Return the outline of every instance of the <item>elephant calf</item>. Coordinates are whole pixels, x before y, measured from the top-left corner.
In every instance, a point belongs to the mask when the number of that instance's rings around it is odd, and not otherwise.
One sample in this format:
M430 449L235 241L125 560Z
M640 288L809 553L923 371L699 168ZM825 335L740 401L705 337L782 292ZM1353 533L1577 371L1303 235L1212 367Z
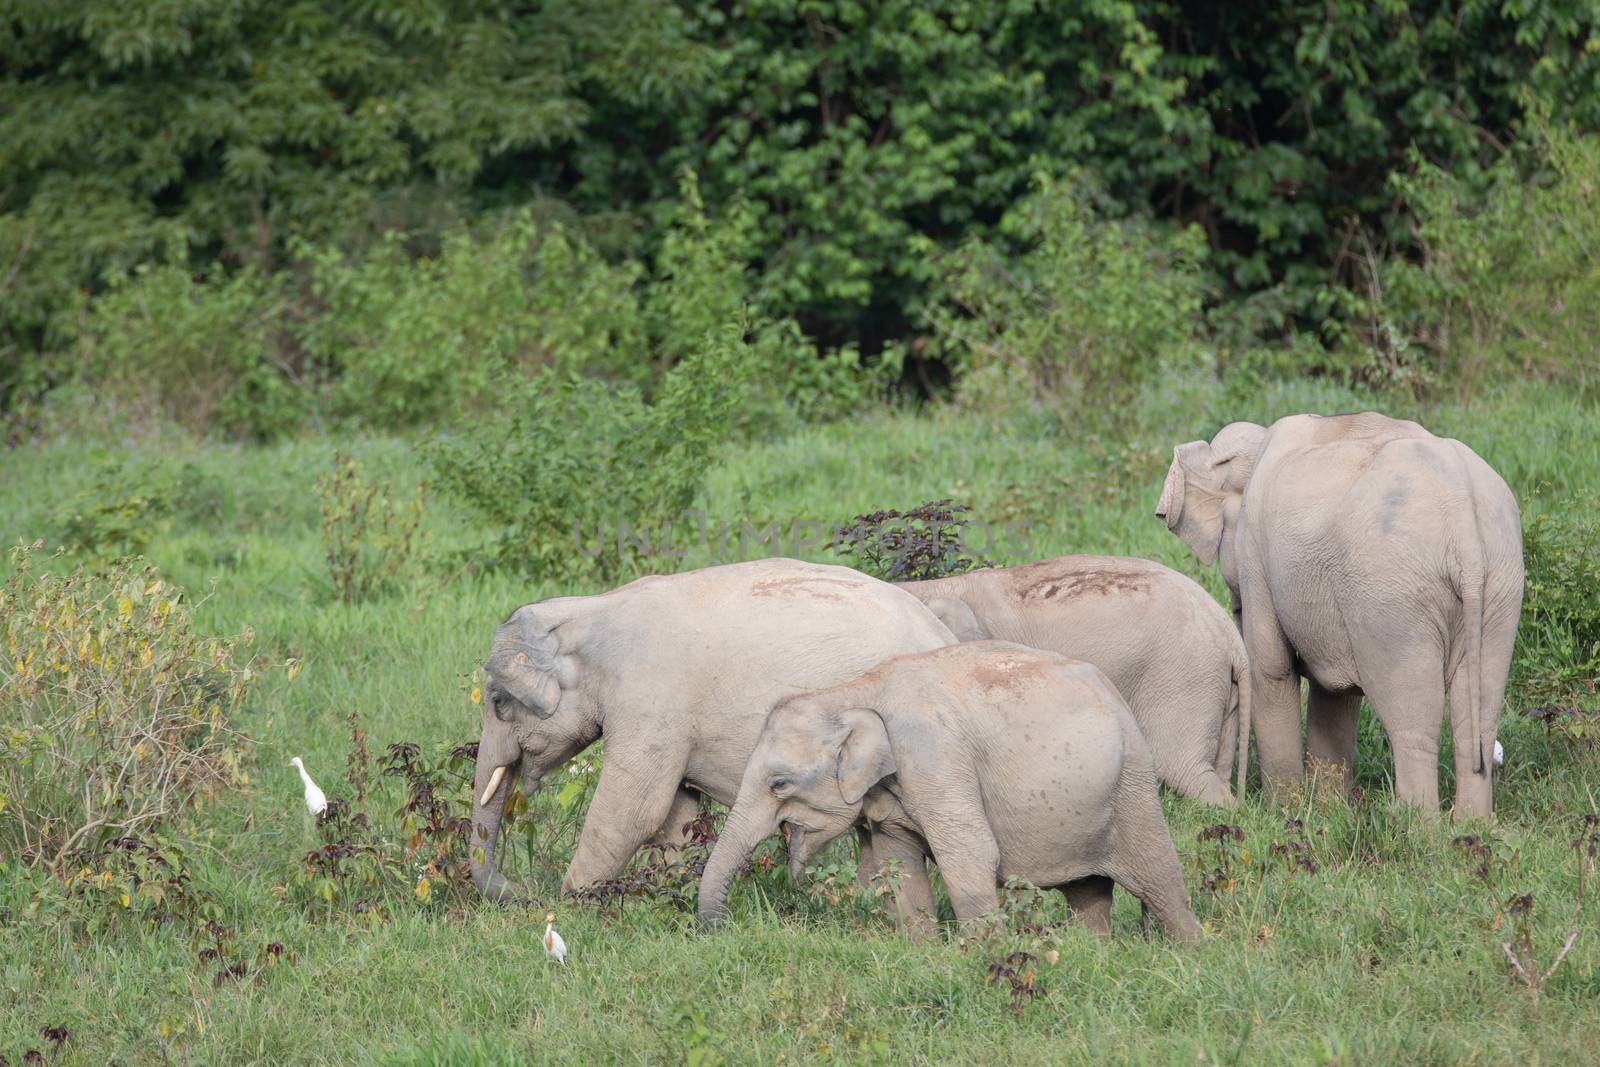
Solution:
M1017 567L984 569L937 580L899 583L925 603L962 641L997 639L1055 652L1093 664L1106 674L1127 702L1152 751L1158 777L1179 794L1228 808L1236 803L1228 784L1237 745L1239 787L1242 796L1250 732L1249 668L1244 644L1228 613L1196 582L1156 562L1134 558L1099 556L1064 556Z
M930 854L940 866L958 919L971 920L997 909L997 885L1010 876L1063 890L1078 917L1097 932L1108 933L1113 882L1134 893L1175 939L1194 940L1199 928L1188 902L1177 854L1162 815L1150 752L1126 704L1098 668L1053 653L986 640L888 659L853 682L786 700L770 712L754 747L735 804L702 878L698 909L708 926L722 922L729 881L760 841L782 827L788 833L791 873L797 876L823 846L864 818L875 843L891 842L917 858L900 890L906 903L931 913L931 897L920 857Z

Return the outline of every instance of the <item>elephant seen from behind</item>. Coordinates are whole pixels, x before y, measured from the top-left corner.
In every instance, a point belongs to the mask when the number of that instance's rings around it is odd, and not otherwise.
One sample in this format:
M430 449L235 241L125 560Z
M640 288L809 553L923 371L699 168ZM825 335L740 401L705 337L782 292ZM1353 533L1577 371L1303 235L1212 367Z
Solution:
M1178 445L1155 512L1205 563L1219 562L1249 654L1257 752L1269 789L1298 778L1302 771L1300 676L1310 683L1306 744L1312 757L1342 768L1349 785L1361 695L1370 701L1392 744L1396 795L1429 811L1439 810L1437 757L1448 687L1458 815L1487 816L1492 810L1492 756L1520 609L1523 581L1520 517L1516 501L1502 478L1464 443L1432 435L1418 424L1368 412L1337 416L1295 415L1266 426L1241 421L1226 426L1211 439Z

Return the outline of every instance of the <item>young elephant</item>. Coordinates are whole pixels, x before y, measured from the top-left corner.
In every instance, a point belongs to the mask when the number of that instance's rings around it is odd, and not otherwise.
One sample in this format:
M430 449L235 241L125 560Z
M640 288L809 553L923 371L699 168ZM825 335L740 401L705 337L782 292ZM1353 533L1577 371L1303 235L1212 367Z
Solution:
M831 840L864 818L875 843L892 842L919 861L905 870L904 895L932 912L920 856L929 855L940 865L958 919L971 920L997 908L997 885L1010 876L1062 890L1086 926L1108 933L1113 882L1136 894L1175 939L1192 940L1198 936L1172 839L1162 816L1150 753L1130 712L1105 675L1089 664L1014 644L984 640L889 659L851 683L789 699L770 712L752 754L733 809L702 877L698 909L708 926L722 922L729 882L760 841L781 827L786 830L793 876Z
M570 890L619 876L637 849L650 840L674 845L698 808L698 793L732 803L767 709L785 697L850 680L888 656L953 644L956 639L922 604L906 592L847 568L770 559L640 579L604 594L555 598L520 607L498 628L486 669L485 704L475 777L470 868L477 887L492 900L525 896L494 869L493 856L513 772L519 770L523 792L530 795L543 776L603 736L607 756L562 888ZM897 858L890 848L880 859Z
M899 583L933 610L961 641L999 639L1055 652L1093 664L1106 674L1127 702L1152 751L1158 777L1178 793L1230 808L1236 801L1228 783L1237 748L1240 795L1243 791L1250 730L1249 668L1243 641L1227 612L1196 582L1158 563L1138 558L1098 556L1064 556L1016 567L983 569L943 579Z
M1258 754L1269 787L1301 775L1300 676L1311 682L1307 726L1312 756L1345 768L1347 785L1353 759L1360 697L1369 698L1395 752L1395 794L1431 812L1438 809L1437 752L1448 683L1454 748L1457 813L1487 817L1492 807L1492 753L1520 608L1523 574L1519 509L1505 482L1465 444L1433 435L1417 424L1369 412L1331 417L1291 415L1267 427L1241 422L1227 425L1211 440L1178 445L1156 512L1206 565L1217 559L1232 594L1249 656Z

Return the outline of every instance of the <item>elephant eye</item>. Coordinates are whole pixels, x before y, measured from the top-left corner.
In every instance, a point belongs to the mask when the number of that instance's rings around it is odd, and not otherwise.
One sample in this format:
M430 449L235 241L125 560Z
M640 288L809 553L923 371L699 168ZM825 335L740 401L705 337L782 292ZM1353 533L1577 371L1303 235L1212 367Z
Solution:
M779 777L773 779L770 784L771 790L775 793L779 792L788 787L791 783L785 778Z
M487 691L487 698L497 719L503 722L510 722L513 717L512 709L509 702L505 700L504 695L496 689L492 688Z

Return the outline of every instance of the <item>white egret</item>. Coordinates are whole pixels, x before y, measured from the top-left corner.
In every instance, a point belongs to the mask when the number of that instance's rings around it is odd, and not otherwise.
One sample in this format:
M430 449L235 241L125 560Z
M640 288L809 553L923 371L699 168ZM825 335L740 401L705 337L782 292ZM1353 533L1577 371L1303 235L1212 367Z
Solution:
M1493 763L1496 768L1504 764L1504 750L1501 743L1497 739L1494 743Z
M327 800L323 791L315 782L306 770L300 757L296 756L289 761L298 771L305 785L304 796L307 807L313 815L321 815L327 806Z
M547 927L543 939L543 943L548 957L563 965L566 963L567 951L566 945L560 934L556 932L553 925L554 913L550 911L547 915Z

